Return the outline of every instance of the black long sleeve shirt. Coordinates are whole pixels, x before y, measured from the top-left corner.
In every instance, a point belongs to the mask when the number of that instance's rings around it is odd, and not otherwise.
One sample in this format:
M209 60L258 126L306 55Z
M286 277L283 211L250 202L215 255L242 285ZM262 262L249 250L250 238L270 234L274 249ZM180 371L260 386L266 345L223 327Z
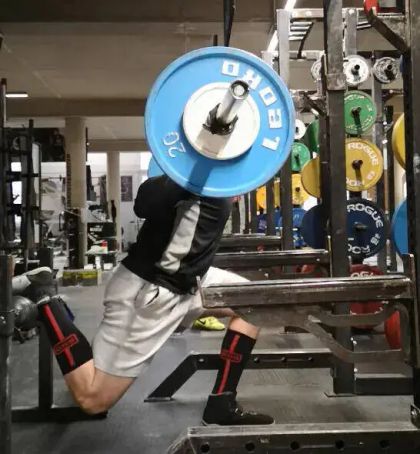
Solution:
M232 200L219 198L200 197L189 192L177 185L164 175L147 179L139 188L135 202L134 211L137 216L146 219L138 235L136 243L131 247L128 255L122 262L128 269L147 281L163 286L176 293L182 294L195 291L196 285L196 276L203 277L210 267L219 244L226 223L231 212Z

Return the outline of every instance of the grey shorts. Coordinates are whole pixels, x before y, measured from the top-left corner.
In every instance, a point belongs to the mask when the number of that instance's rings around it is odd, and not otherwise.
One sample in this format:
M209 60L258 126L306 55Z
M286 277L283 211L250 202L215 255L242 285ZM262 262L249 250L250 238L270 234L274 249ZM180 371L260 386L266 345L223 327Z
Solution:
M124 377L137 377L153 356L168 339L180 324L188 326L204 312L199 294L191 295L178 295L163 287L151 283L139 277L120 264L115 270L105 290L103 319L93 341L93 352L95 367L109 374ZM201 282L203 286L247 281L243 277L227 271L211 267Z

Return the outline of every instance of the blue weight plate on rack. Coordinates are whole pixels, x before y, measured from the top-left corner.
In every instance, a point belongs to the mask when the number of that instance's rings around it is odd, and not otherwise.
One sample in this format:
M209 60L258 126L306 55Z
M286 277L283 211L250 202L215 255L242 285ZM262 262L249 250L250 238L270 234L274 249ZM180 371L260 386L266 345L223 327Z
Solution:
M148 178L164 175L163 171L161 169L154 158L152 157L149 163L149 168L148 166L147 174Z
M366 258L377 254L386 244L388 233L388 226L383 212L373 203L367 200L359 198L355 198L347 201L347 224L348 246L348 251L351 256L355 258Z
M316 205L309 210L304 214L300 228L300 232L306 244L311 247L315 249L324 249L326 246L326 223L323 219L322 206L320 205Z
M294 230L293 235L294 245L296 249L301 248L306 246L306 244L299 230Z
M300 228L302 223L302 221L307 211L302 208L293 208L293 228ZM278 227L281 228L282 226L282 217L281 215L278 221Z
M407 202L405 199L396 209L392 220L391 229L391 236L396 249L399 255L408 254L408 234L407 211Z
M289 156L295 133L295 115L293 102L288 89L273 69L256 56L238 49L221 47L211 47L193 51L179 58L172 63L160 74L153 87L148 98L145 115L145 129L147 141L156 160L163 172L181 186L192 192L200 195L218 197L228 197L243 194L261 186L276 175ZM183 122L184 109L192 96L211 84L225 84L227 88L231 83L239 79L247 81L250 87L249 97L259 116L259 126L255 140L243 154L232 159L218 160L199 153L188 140L184 131Z

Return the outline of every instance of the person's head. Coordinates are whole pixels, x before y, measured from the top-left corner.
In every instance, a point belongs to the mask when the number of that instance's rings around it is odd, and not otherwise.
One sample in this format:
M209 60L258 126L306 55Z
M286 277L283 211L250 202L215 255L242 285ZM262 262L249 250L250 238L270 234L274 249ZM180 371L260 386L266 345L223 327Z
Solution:
M261 207L259 207L259 214L262 215L264 214L264 209Z

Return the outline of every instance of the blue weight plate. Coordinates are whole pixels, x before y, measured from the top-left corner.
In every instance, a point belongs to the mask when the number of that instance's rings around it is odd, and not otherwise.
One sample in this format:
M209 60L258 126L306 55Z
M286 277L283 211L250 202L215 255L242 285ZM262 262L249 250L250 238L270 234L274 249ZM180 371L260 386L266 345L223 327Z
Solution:
M152 157L149 163L149 168L148 166L147 174L148 178L164 175L163 171L161 169L154 158Z
M306 244L311 247L315 249L324 249L326 246L326 224L323 220L322 205L316 205L309 210L305 213L301 223L300 232Z
M302 221L307 211L301 208L293 208L293 228L299 228L301 227ZM278 227L281 228L282 226L282 216L280 216L278 220Z
M347 201L347 224L348 246L348 251L351 256L355 258L366 258L377 254L386 244L388 233L388 226L383 212L373 203L367 200L359 198L355 198Z
M394 244L397 251L400 255L408 254L408 234L407 211L407 202L406 200L400 204L395 211L392 221L391 230L391 236Z
M145 127L146 137L153 155L164 173L181 186L199 195L218 197L228 197L246 193L262 185L275 176L289 156L295 133L295 115L293 102L288 89L273 69L256 56L241 50L222 47L211 47L193 51L175 60L160 74L153 87L148 98L145 115ZM230 83L238 79L242 79L245 75L250 84L250 95L258 108L260 119L260 128L254 144L243 154L231 160L216 160L202 155L196 151L188 141L183 130L182 121L184 108L192 95L203 86L213 83ZM272 120L278 119L281 114L281 124Z
M306 246L305 242L302 236L299 231L295 231L293 232L293 236L294 244L295 248L301 248Z

